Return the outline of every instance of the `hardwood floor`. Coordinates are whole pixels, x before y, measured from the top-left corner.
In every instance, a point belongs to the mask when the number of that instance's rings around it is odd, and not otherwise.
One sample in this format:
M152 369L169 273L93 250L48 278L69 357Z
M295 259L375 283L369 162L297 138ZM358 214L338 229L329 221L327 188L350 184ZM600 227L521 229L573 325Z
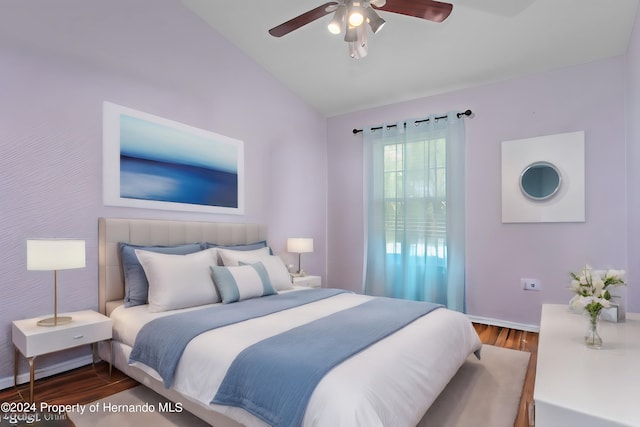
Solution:
M71 404L76 403L85 404L138 385L138 382L128 377L116 369L113 369L111 378L109 378L108 363L101 362L94 365L89 365L70 371L36 381L34 386L35 402L46 402L52 405L57 404ZM29 401L29 384L27 383L0 391L0 402L8 402Z
M47 402L51 404L69 404L78 403L85 404L135 386L139 383L113 368L112 378L108 374L108 367L106 363L99 363L94 366L90 365L57 375L36 381L35 386L35 402ZM528 403L533 401L533 393L537 355L538 334L490 325L473 324L483 343L518 350L531 352L531 357L526 376L517 417L513 427L529 427L528 418ZM27 400L29 392L28 384L23 384L17 387L13 387L0 391L0 402L13 402Z

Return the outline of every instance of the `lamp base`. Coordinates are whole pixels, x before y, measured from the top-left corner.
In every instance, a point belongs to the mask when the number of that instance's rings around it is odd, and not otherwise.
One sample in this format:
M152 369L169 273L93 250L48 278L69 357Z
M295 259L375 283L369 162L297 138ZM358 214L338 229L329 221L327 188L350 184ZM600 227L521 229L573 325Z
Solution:
M66 316L60 316L58 317L53 317L45 319L39 320L37 323L38 326L45 326L49 327L67 324L71 322L72 321L72 317Z

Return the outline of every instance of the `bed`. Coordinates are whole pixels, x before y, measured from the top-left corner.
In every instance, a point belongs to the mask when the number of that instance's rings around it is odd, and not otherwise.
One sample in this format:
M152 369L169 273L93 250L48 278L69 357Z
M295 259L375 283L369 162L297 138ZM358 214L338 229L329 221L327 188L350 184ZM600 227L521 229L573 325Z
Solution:
M260 224L221 223L111 218L99 218L99 310L113 319L114 329L112 347L104 346L100 350L103 359L112 361L116 368L172 401L181 402L184 408L216 427L235 426L263 426L268 424L256 415L240 407L212 402L227 384L227 372L247 350L296 332L312 337L308 342L316 345L324 332L306 327L318 327L327 319L377 303L378 298L338 291L300 289L294 286L259 298L248 298L236 303L211 302L172 307L182 295L163 300L169 307L156 303L163 299L154 297L154 302L124 307L131 296L125 289L122 245L171 246L208 242L210 247L224 246L228 252L209 248L182 258L168 255L150 255L142 249L136 251L141 261L154 260L155 264L144 264L149 275L149 299L156 286L153 282L167 278L168 261L210 256L220 264L225 264L221 254L235 257L235 246L251 248L246 253L262 252L250 245L266 242L267 228ZM466 315L439 307L410 321L405 325L367 345L329 369L312 388L300 419L303 426L413 426L418 424L426 411L471 353L479 354L481 343ZM262 310L268 301L296 300L302 298L310 301L202 332L187 341L168 382L163 372L137 360L129 360L151 323L160 325L177 324L178 319L226 310L235 314L242 307L252 304ZM268 259L263 263L237 263L237 269L221 267L218 274L250 270L260 277ZM320 364L331 357L330 351L324 351L320 343L319 351L297 359ZM286 396L286 390L268 389L264 390L278 396ZM217 297L238 296L227 292L219 288ZM332 335L343 329L333 325ZM314 296L315 291L326 293Z

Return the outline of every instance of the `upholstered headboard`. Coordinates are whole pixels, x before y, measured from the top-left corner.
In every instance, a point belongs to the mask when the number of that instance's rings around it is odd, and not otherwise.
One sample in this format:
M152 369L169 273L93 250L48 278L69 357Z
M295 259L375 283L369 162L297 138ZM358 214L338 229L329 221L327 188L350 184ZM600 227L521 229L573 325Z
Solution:
M222 245L243 244L266 240L267 236L266 226L257 224L200 222L188 221L108 218L99 218L99 308L101 313L108 314L116 306L123 302L124 294L124 279L118 243L122 242L141 245L172 245L199 242L208 242Z

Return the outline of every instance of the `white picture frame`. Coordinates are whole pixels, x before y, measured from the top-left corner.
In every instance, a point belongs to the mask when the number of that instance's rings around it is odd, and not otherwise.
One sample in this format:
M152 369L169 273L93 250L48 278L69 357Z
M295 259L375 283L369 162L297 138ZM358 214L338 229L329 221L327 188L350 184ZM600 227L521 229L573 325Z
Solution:
M584 131L573 132L502 142L502 223L569 222L585 222L585 138ZM521 176L528 167L537 163L552 164L560 175L561 183L553 197L537 200L527 197L521 187Z
M153 209L244 215L244 145L243 141L105 101L103 105L103 201L106 206L120 206Z

